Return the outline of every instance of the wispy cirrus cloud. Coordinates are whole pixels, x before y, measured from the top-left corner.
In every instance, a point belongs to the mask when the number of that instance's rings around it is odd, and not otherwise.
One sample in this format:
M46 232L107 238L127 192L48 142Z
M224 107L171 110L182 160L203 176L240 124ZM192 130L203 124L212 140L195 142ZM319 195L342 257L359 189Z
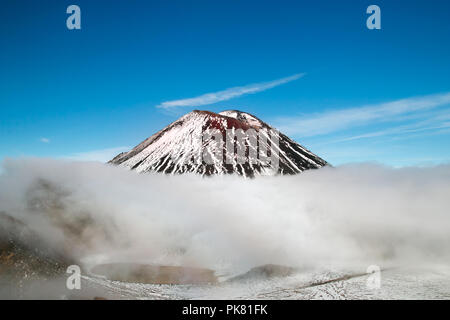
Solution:
M397 126L383 130L373 131L368 132L363 134L350 136L332 141L331 143L336 142L343 142L362 139L369 138L381 137L382 136L412 134L416 133L423 136L427 132L444 132L450 128L450 121L441 121L441 117L433 117L426 121L422 121L415 123L404 125Z
M264 82L229 88L218 92L204 94L196 97L177 100L165 101L156 107L168 110L181 107L194 107L213 104L219 102L229 100L247 94L252 94L270 89L298 79L305 75L304 73L300 73L291 76L267 82Z
M40 142L48 144L49 142L50 144L50 139L48 138L43 137L39 139Z
M425 113L433 109L450 104L450 92L447 93L408 98L384 103L359 107L328 111L311 115L304 117L299 116L280 118L276 121L278 128L282 131L292 135L307 137L329 134L335 132L341 131L383 122L394 122L410 121L415 119L424 120L424 116L429 117ZM399 130L392 129L381 132L356 136L350 139L368 137L398 132L402 129L419 129L414 126L411 128L398 128ZM430 127L441 127L440 123L447 120L441 116L431 118L433 121L425 123Z

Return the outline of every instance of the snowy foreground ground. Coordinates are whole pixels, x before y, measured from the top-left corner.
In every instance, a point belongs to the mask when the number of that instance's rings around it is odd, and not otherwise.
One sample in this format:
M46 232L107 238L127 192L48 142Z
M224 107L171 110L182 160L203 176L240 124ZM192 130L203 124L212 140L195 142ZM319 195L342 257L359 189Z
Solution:
M126 283L115 281L110 281L96 277L83 277L81 292L70 296L63 295L59 298L67 299L87 298L91 295L113 299L450 299L450 267L435 267L431 269L412 269L400 268L381 271L381 284L379 288L370 288L367 284L369 275L359 274L352 275L339 272L308 272L287 277L262 280L252 279L232 283L224 282L214 285L155 285Z

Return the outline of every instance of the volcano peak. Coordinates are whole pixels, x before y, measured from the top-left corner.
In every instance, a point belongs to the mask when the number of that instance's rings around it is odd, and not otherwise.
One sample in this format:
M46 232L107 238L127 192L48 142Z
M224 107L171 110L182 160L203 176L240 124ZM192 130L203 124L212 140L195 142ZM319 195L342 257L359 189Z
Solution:
M109 163L117 165L141 172L158 172L170 174L191 173L206 175L238 174L247 177L253 177L257 175L288 174L295 174L310 169L316 169L326 166L326 162L255 116L251 114L237 110L227 110L219 113L203 110L193 110L142 142L130 151L120 154L113 159Z

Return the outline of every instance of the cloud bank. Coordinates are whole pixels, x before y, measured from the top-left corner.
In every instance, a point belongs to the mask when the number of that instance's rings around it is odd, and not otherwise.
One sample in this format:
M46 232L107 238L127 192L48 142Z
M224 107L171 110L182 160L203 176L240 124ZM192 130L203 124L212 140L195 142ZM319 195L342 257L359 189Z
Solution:
M0 213L18 220L43 239L48 246L84 263L113 262L142 262L160 264L205 267L221 271L245 271L252 267L268 263L320 268L329 265L377 264L384 267L387 263L417 265L438 261L448 263L450 259L450 197L450 166L395 169L373 165L354 165L310 171L294 176L265 177L249 180L234 176L207 178L192 176L141 175L115 167L99 164L43 159L7 160L4 164L4 172L0 177Z
M194 107L213 104L219 102L229 100L247 94L252 94L270 89L298 79L305 75L302 72L291 76L267 82L257 83L244 86L235 87L220 91L217 92L204 94L196 97L184 99L168 101L164 102L156 107L168 110L180 107Z

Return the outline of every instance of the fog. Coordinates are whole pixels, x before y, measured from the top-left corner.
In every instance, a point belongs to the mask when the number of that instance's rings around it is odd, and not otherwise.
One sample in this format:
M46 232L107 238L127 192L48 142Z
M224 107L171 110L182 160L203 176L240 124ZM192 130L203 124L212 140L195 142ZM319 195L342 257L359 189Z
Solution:
M190 175L169 176L157 174L139 174L116 167L96 163L46 159L8 159L3 164L3 172L0 176L0 213L21 222L42 239L45 246L85 265L108 262L142 262L156 264L201 267L225 271L229 270L242 271L255 266L271 263L294 266L324 268L328 266L342 266L378 264L384 266L417 265L433 263L449 263L450 256L450 165L423 168L417 167L395 169L373 164L350 165L309 171L293 176L260 177L248 180L235 176L202 178Z

